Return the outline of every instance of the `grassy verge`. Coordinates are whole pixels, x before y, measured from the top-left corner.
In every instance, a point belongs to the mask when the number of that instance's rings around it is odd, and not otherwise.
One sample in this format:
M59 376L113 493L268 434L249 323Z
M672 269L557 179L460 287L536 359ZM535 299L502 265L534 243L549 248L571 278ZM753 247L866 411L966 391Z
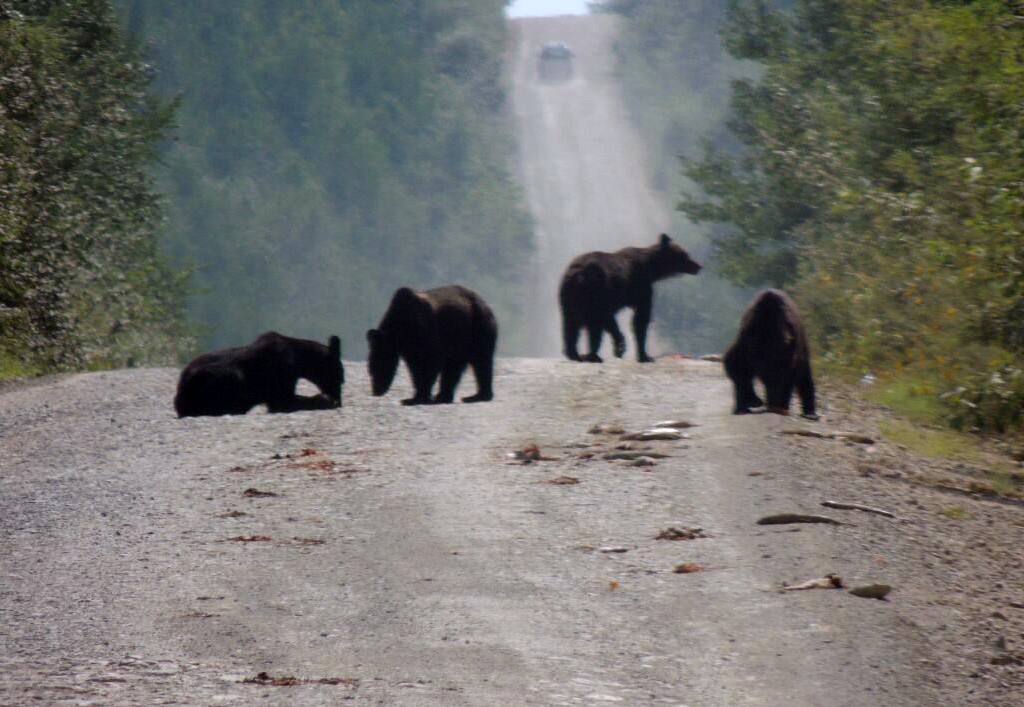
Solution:
M818 367L819 375L853 393L854 397L884 408L890 413L877 420L878 431L885 440L900 447L913 456L951 462L962 466L956 476L962 482L957 485L969 491L989 495L1024 498L1024 469L1011 457L1013 450L1024 451L1024 442L1019 436L1003 435L985 435L951 429L948 419L949 412L938 396L943 387L937 379L925 374L903 371L899 376L881 377L869 385L859 383L860 376L851 370L827 363Z
M865 397L870 401L883 405L899 416L920 424L931 425L945 425L945 418L948 412L943 406L938 396L938 388L935 382L927 378L905 376L896 378L880 381L868 389Z
M0 350L0 382L38 376L42 372L33 367L26 365L19 356Z

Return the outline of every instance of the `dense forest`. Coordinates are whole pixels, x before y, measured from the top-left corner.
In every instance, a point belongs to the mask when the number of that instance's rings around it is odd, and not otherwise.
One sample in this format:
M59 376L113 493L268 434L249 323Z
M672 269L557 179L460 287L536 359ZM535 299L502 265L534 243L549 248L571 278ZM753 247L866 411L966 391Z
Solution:
M686 164L680 209L693 221L711 226L715 264L734 282L744 287L782 286L793 291L804 308L821 362L837 371L873 374L908 398L907 406L933 410L960 428L1019 429L1024 419L1024 5L1018 0L799 0L783 2L732 0L719 25L724 44L742 71L732 79L725 135L713 135L696 158L688 144L674 146ZM658 55L701 51L701 36L682 37L682 25L668 18L707 8L707 31L714 21L712 4L621 0L612 4L633 20L631 57L654 57L655 66L684 66L684 58L657 60ZM658 80L681 97L691 92L682 73L674 84L663 72ZM707 110L718 111L715 95L709 95ZM668 123L684 125L685 116Z
M67 368L117 366L172 358L190 343L184 324L184 278L166 265L159 251L160 207L150 174L159 144L170 128L173 105L152 98L150 73L118 31L118 21L106 0L0 0L0 377Z
M729 224L732 228L716 244L731 276L749 284L768 282L792 287L806 307L821 353L840 365L910 380L917 395L943 400L949 419L957 426L1000 429L1021 424L1024 405L1024 8L1018 0L939 1L798 0L792 12L770 11L763 2L736 2L725 32L732 54L763 63L766 71L760 81L739 81L733 89L731 131L744 147L738 155L712 150L687 170L703 191L685 198L681 207L693 219Z
M506 44L503 0L313 0L222 2L143 0L0 0L0 361L6 375L62 369L172 362L201 347L243 343L267 328L320 339L342 333L347 357L363 354L365 330L376 322L395 288L459 281L479 290L494 306L503 324L503 348L515 350L524 254L532 248L531 227L508 169L513 152L500 73Z
M340 332L346 356L360 357L365 349L364 331L376 322L397 286L427 287L457 280L480 291L496 310L503 325L502 349L515 349L523 254L532 248L530 225L508 169L514 145L504 124L505 99L500 81L506 37L502 0L260 0L210 3L203 0L119 0L127 27L158 71L156 85L164 97L179 99L177 141L165 147L159 187L168 195L165 245L174 262L192 269L191 315L202 324L205 344L240 343L269 328L321 339Z

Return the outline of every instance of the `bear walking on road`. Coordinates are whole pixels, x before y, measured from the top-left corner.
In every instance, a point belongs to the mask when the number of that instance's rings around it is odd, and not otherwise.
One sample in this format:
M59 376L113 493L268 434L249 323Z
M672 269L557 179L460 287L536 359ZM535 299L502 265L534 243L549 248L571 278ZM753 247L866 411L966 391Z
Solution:
M804 416L816 420L814 389L807 338L798 309L791 299L781 290L769 289L757 294L742 316L738 335L724 356L725 369L735 388L734 414L745 414L751 412L750 408L764 405L752 386L754 378L760 379L765 386L769 412L787 415L794 388L799 395Z
M697 274L701 268L683 248L674 243L668 235L662 233L657 244L644 248L628 247L613 253L595 251L578 256L568 266L562 278L559 295L563 321L564 353L568 359L576 361L602 362L598 353L605 330L612 336L615 356L620 357L625 353L626 343L614 316L624 306L634 309L633 329L637 347L637 357L640 362L652 362L646 351L646 336L651 317L654 282L681 274ZM576 349L580 330L585 327L588 332L590 353L582 358Z
M344 381L340 338L331 336L327 346L315 341L287 337L275 332L266 332L249 345L210 352L195 358L183 370L180 376L174 406L179 417L245 414L258 404L266 404L269 412L276 413L337 408L341 406L341 388ZM295 387L300 377L310 381L320 389L320 395L300 396L295 393Z
M378 327L367 332L369 351L368 365L373 395L382 396L388 391L394 378L400 358L404 360L410 373L415 391L414 397L401 401L406 405L453 402L455 390L467 366L472 367L477 383L477 394L461 399L468 403L493 400L493 363L498 331L496 320L490 308L478 294L463 286L451 285L420 292L404 287L396 291ZM441 379L438 394L430 397L438 375Z

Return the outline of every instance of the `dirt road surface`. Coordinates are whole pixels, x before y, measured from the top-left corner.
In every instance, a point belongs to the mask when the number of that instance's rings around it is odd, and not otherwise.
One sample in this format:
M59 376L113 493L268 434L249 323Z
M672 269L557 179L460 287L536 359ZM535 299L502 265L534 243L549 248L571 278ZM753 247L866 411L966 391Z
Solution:
M362 364L350 363L343 410L178 421L171 407L177 371L165 369L106 372L49 379L0 391L0 705L562 705L788 706L1017 705L1024 680L1024 614L1019 507L957 497L954 514L946 495L911 486L923 465L890 446L781 435L793 425L828 431L862 421L825 403L826 420L816 424L773 416L730 417L730 388L717 364L675 359L644 366L624 360L586 366L552 359L499 360L495 403L411 408L399 406L405 381L388 398L371 398ZM607 17L549 23L522 21L515 93L521 124L547 126L522 132L528 195L542 231L540 298L545 354L558 349L554 291L558 273L576 251L613 248L655 234L667 220L645 190L641 157L608 80L613 24ZM692 421L688 439L638 445L657 456L652 467L603 458L623 443L618 436L587 433L598 422L636 431L668 417ZM779 512L821 513L820 500L831 497L888 507L901 517L828 511L847 525L759 526L757 518ZM577 77L560 86L536 83L534 46L549 39L568 41L577 53ZM858 598L840 589L779 592L779 587L836 571L848 585L892 583L891 601ZM534 444L546 458L526 465L506 456ZM691 540L656 540L669 527L702 530Z
M883 581L886 576L850 543L852 527L758 527L755 519L771 512L816 511L815 485L832 472L830 459L816 459L778 433L783 417L728 415L729 390L717 364L687 361L591 366L551 360L501 360L494 404L405 408L392 396L372 399L361 366L350 363L346 405L341 411L179 420L171 412L175 370L122 371L74 376L0 394L0 704L142 704L571 705L575 704L754 705L932 705L916 666L925 648L921 632L898 618L898 603L859 599L839 590L777 593L779 585L839 570L848 581ZM615 423L634 431L666 417L691 420L690 439L645 445L668 456L649 468L601 458L620 443L617 436L587 434L594 423ZM533 443L554 460L515 465L505 455ZM687 541L655 540L668 526L701 528L708 538ZM260 673L314 682L287 687L245 683ZM702 565L703 572L677 575L672 569L685 561ZM865 517L859 524L885 527L889 519ZM542 483L565 475L578 484Z
M569 261L578 254L594 250L613 251L626 246L643 246L655 243L659 233L669 230L671 199L651 188L644 147L629 120L614 73L614 44L618 21L612 15L521 19L510 23L516 40L509 63L520 156L520 173L535 226L536 251L531 322L534 326L532 355L553 356L561 354L560 325L556 303L559 278ZM541 80L538 70L539 51L546 42L567 43L575 54L571 80Z

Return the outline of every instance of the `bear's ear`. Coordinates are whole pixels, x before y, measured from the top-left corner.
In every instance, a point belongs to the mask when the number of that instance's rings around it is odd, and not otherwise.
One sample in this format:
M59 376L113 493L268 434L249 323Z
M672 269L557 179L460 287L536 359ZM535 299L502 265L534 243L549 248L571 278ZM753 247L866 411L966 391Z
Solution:
M672 241L670 237L666 234L662 233L659 239L659 245L663 248L668 247Z
M410 303L414 303L418 301L417 293L408 287L404 287L397 289L393 296L392 301L401 305L406 306Z
M368 342L372 344L376 342L379 336L379 332L375 329L369 329L366 333L366 337Z
M329 353L330 357L340 359L341 355L341 342L339 336L331 336L328 343Z

